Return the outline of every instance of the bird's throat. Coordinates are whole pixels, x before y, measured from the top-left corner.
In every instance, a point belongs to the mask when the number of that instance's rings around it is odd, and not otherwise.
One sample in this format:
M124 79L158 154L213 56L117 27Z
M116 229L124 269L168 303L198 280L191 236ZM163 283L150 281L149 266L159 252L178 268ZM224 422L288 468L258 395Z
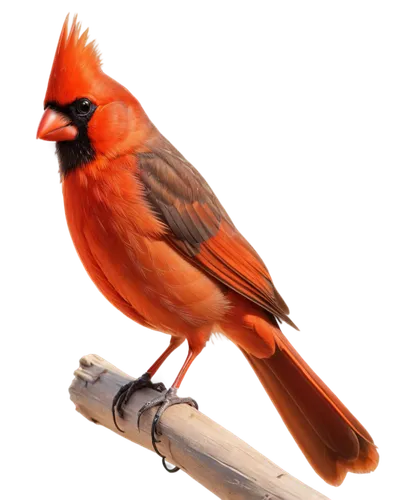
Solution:
M77 168L82 167L93 161L95 158L95 152L86 134L80 131L79 136L75 141L56 142L56 150L60 168L60 172L63 177L73 170Z

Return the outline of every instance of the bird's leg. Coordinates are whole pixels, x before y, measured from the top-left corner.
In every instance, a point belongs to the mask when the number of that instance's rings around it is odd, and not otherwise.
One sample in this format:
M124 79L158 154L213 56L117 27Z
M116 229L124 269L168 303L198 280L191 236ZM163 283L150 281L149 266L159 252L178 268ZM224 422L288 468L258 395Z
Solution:
M194 360L201 351L201 349L193 349L189 343L189 352L185 362L172 386L168 391L148 402L139 410L137 424L139 429L140 419L144 412L154 407L159 406L152 423L151 434L153 447L155 452L163 458L162 462L165 469L169 472L177 472L180 467L175 467L171 469L167 467L164 454L163 456L159 451L157 445L160 441L156 436L161 436L161 432L158 427L159 422L162 415L169 407L178 404L188 404L198 409L198 405L196 401L189 397L183 398L177 397L177 391L188 369Z
M121 387L113 399L112 406L112 410L113 420L116 427L120 432L124 432L118 425L116 419L116 409L119 416L123 419L124 413L124 408L127 404L134 393L144 388L151 388L159 392L167 391L163 383L152 383L151 379L163 363L173 351L183 343L184 339L179 337L172 337L168 347L165 351L149 369L139 378L131 381Z

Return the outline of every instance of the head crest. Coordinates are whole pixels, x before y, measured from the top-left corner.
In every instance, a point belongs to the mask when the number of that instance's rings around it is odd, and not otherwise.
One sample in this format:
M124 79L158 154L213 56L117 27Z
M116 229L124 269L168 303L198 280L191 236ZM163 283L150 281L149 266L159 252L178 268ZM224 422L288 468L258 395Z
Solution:
M77 23L77 17L75 14L69 33L68 26L69 15L67 15L63 25L52 67L45 99L45 102L56 101L63 105L71 102L80 97L89 97L93 87L93 83L101 72L101 62L98 50L94 41L88 43L88 29L80 35L81 23Z

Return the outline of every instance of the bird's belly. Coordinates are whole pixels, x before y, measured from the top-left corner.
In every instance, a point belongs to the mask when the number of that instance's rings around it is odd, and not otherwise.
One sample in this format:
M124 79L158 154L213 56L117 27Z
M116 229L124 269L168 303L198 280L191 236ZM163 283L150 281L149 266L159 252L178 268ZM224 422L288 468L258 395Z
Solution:
M129 223L121 216L121 212L108 205L91 200L90 208L79 206L75 197L73 206L66 207L67 221L77 251L87 271L102 293L120 310L140 323L158 330L173 334L186 336L189 330L210 329L225 315L228 306L227 301L220 284L193 265L169 245L162 235L157 236L142 234L131 215Z

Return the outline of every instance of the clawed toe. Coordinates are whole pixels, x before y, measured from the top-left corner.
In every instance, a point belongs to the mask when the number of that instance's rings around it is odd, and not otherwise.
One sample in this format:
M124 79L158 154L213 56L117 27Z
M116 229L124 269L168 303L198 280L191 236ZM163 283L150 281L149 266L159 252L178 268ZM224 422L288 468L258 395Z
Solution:
M155 451L161 460L161 465L164 470L170 474L173 474L179 471L179 469L167 463L164 456L159 451L156 443L162 442L156 438L156 434L161 437L162 433L159 427L159 422L161 417L165 410L171 406L178 404L188 404L195 407L198 411L200 407L199 402L192 396L179 396L178 391L174 388L170 388L165 393L161 394L154 399L148 402L139 410L137 424L139 428L140 419L144 412L159 405L159 407L154 417L151 428L151 440Z
M137 379L130 382L121 387L115 396L112 403L112 413L115 426L119 431L124 432L118 425L115 418L115 411L116 409L120 418L124 418L124 407L127 404L133 393L137 391L146 387L149 387L158 391L164 390L168 387L160 380L151 380L149 374L146 372L141 375Z

